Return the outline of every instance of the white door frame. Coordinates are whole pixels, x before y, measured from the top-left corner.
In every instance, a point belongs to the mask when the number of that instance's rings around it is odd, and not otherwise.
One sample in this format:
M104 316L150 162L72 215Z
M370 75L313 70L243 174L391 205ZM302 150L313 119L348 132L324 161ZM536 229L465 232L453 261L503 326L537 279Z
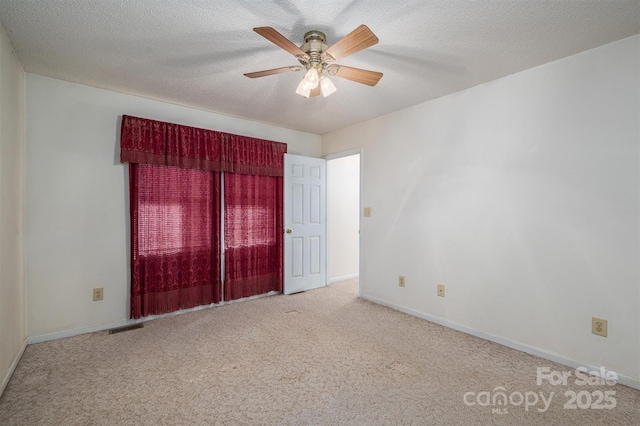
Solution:
M362 238L363 200L363 192L364 148L360 147L339 152L327 155L323 157L326 161L358 154L360 155L360 168L359 172L360 176L359 183L359 218L358 222L359 230L359 241L358 245L359 251L358 274L359 272L358 287L358 291L359 297L362 297L362 287L360 277L362 274L363 263L362 258ZM329 273L329 265L330 259L328 251L331 244L330 239L330 234L327 229L326 254L326 274L327 286L330 280ZM327 224L330 228L330 223Z

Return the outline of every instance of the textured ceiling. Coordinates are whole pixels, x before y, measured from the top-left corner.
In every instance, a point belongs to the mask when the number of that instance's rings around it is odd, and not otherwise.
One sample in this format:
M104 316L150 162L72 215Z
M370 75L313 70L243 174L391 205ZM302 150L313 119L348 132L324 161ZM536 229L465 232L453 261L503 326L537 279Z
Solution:
M0 18L26 71L55 78L186 105L318 134L322 134L623 38L640 33L640 2L636 0L506 0L502 1L428 0L402 1L374 0L273 1L241 0L50 0L0 0ZM248 80L243 73L298 64L294 57L252 31L252 27L271 26L299 46L306 31L316 29L325 32L330 46L361 24L365 24L380 38L380 43L337 62L341 64L385 73L375 88L338 78L332 78L339 91L332 96L306 99L294 93L302 75L301 71Z

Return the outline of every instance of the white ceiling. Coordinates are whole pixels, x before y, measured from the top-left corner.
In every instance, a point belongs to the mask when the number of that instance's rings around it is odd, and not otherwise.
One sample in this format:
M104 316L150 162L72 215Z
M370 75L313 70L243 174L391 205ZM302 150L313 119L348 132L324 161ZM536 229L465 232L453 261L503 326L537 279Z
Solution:
M316 0L310 1L206 0L0 0L0 17L26 72L176 103L318 134L322 134L639 33L640 29L640 0L402 0ZM337 62L346 65L385 73L375 88L333 77L338 92L331 96L306 99L294 93L303 73L287 73L255 79L244 78L243 73L298 64L294 57L252 31L252 27L271 26L299 46L306 31L316 29L325 32L330 46L361 24L365 24L380 38L380 43Z

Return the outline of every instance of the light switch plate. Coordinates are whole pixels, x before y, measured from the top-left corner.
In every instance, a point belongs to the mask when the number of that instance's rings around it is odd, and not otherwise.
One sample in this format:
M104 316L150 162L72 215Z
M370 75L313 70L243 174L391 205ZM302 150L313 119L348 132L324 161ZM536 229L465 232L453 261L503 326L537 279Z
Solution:
M399 276L399 278L398 283L400 287L405 287L405 276Z

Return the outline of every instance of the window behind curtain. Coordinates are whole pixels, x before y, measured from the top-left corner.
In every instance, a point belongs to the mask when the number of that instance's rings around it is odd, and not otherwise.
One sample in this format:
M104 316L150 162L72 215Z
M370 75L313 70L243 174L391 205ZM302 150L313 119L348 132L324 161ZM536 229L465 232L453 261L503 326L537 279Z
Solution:
M225 200L224 226L225 234L225 273L224 300L231 300L274 291L282 291L283 281L283 238L282 195L283 181L282 177L259 176L235 174L225 174L224 190Z
M238 190L227 196L229 203L228 217L249 228L227 227L229 239L226 276L229 280L227 300L282 289L282 182L284 157L288 145L279 142L131 116L123 114L120 131L120 160L130 164L132 275L131 316L136 318L220 301L220 172L228 173L230 183L243 182L260 188L249 203ZM267 225L267 229L257 229L257 222ZM250 177L241 177L234 174L252 175L255 181ZM263 182L254 175L268 177ZM236 189L245 191L241 183Z
M131 221L132 227L132 287L131 308L132 318L163 313L219 302L220 274L220 237L219 233L220 209L220 173L153 165L130 164Z

